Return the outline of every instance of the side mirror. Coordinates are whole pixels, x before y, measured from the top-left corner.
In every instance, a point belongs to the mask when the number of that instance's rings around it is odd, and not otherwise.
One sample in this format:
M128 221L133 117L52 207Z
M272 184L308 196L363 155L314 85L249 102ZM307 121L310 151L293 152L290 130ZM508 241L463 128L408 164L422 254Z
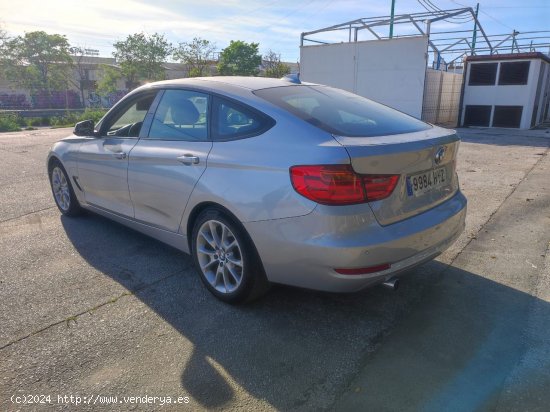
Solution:
M73 134L77 136L92 136L95 134L94 129L94 121L92 120L87 120L76 123L76 124L73 131Z

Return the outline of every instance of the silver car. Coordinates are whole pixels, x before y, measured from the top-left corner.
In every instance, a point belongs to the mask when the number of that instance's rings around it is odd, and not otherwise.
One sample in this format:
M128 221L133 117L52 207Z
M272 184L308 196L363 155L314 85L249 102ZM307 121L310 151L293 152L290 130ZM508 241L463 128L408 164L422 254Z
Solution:
M48 157L47 166L55 201L63 215L74 216L84 209L98 213L191 254L202 281L217 298L234 303L260 297L272 282L326 291L350 292L395 279L396 275L434 258L452 244L465 227L466 202L455 171L459 139L454 131L435 127L387 107L339 89L287 79L212 77L166 81L148 84L131 92L94 125L92 121L77 123L73 135L54 144Z

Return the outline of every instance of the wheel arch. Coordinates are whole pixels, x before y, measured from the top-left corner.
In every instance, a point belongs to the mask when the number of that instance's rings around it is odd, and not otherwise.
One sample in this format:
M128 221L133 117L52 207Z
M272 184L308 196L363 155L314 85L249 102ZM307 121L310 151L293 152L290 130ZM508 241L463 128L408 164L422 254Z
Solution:
M189 215L186 226L186 231L188 243L189 250L192 251L191 247L192 233L194 225L197 219L204 210L209 209L216 209L224 214L243 230L247 237L251 240L250 236L240 221L230 210L223 206L218 203L211 201L204 201L194 206Z
M54 165L54 164L58 163L66 170L61 160L57 155L53 154L51 154L47 161L47 166L48 174L50 173Z
M73 182L73 178L69 174L66 167L61 160L56 154L50 153L46 161L47 167L48 176L56 204L60 211L66 216L74 216L78 215L82 213L82 207L79 199L77 194L74 188ZM66 179L70 196L70 207L64 210L55 199L55 193L53 193L53 179L52 177L53 171L56 166L59 166ZM79 186L75 181L77 187Z
M246 237L262 267L262 271L265 273L262 260L259 254L255 244L250 235L244 226L234 213L233 213L228 209L218 203L210 201L204 201L194 206L187 219L186 230L188 246L190 252L192 255L192 234L194 225L197 219L204 210L210 209L214 209L218 210L230 219L242 232Z

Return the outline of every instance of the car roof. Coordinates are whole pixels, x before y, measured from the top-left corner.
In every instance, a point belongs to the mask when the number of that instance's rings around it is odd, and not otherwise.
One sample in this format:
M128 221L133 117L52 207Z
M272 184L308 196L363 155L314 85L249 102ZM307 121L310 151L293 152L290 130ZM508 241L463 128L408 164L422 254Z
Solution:
M187 78L168 80L149 84L149 86L176 87L193 86L191 85L202 86L219 87L224 88L225 85L232 86L237 88L246 89L251 91L268 88L290 86L296 85L297 84L285 78L279 79L274 78L258 77L232 76L214 76L210 77L205 77ZM302 82L303 85L311 85L314 83L306 83Z

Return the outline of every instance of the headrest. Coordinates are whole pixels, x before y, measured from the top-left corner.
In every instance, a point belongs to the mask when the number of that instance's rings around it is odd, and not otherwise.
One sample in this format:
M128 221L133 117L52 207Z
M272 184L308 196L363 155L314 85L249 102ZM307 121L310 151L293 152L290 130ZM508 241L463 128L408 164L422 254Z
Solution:
M189 100L184 98L182 99L174 99L170 102L170 106L171 116L174 123L179 125L186 124L194 124L199 120L200 114L195 105Z

